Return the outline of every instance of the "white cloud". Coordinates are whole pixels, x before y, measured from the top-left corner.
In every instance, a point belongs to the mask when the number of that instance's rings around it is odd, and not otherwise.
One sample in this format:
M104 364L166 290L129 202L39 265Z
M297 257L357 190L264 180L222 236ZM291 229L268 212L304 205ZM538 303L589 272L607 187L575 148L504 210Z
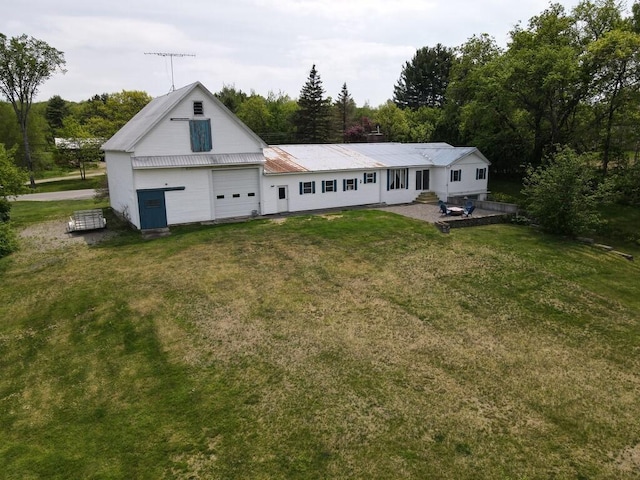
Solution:
M240 0L227 1L193 0L183 4L162 0L112 0L108 2L89 2L77 0L22 0L12 4L0 18L0 32L13 37L22 33L42 39L66 54L68 74L55 76L42 86L38 100L44 100L56 94L77 102L97 94L124 90L144 90L154 96L166 93L171 85L170 59L143 54L147 52L194 53L196 58L174 58L174 76L177 87L200 79L211 91L217 91L225 84L233 84L246 92L253 90L260 94L282 91L296 98L307 78L312 64L316 64L327 94L335 98L345 81L358 105L367 100L375 107L390 98L402 67L420 47L440 43L449 47L458 46L474 34L489 33L502 43L517 21L525 22L548 7L548 0L485 0L481 2L468 0ZM579 0L559 0L569 8Z

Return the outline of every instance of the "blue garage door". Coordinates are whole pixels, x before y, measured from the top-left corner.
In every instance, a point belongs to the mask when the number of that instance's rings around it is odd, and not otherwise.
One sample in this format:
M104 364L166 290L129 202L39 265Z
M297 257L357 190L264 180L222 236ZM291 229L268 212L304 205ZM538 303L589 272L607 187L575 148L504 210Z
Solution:
M141 229L151 229L167 227L166 207L165 200L165 194L164 190L142 190L137 192L138 196Z

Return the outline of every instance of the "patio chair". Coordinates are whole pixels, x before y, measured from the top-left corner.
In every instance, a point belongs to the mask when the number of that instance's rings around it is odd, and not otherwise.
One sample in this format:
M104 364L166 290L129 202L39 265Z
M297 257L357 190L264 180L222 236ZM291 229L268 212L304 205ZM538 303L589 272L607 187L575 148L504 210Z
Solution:
M471 216L474 210L475 210L475 206L474 205L470 205L472 206L465 207L463 215L467 217Z
M472 207L473 206L473 202L471 200L467 200L465 203L465 208L467 209Z
M441 215L450 215L450 211L449 210L444 202L440 201L440 203L439 203Z

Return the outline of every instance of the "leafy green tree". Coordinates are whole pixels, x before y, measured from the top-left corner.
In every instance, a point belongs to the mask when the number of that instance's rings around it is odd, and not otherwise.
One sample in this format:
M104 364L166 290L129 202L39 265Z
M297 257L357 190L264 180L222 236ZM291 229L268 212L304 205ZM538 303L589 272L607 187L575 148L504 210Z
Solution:
M232 113L236 114L243 103L248 99L248 95L241 90L237 90L234 85L227 85L225 84L220 92L214 94Z
M140 91L122 91L117 93L107 94L101 100L86 103L84 107L92 110L91 116L85 116L85 120L81 122L89 133L94 137L101 138L108 138L115 134L122 127L145 106L153 99L146 92Z
M260 136L267 132L269 127L271 114L267 106L267 102L262 96L254 94L241 104L237 111L237 117L241 120L253 131Z
M389 100L387 103L379 107L375 119L387 141L394 142L400 142L407 141L409 136L410 128L404 111L399 108L396 104Z
M100 148L103 140L94 137L91 133L74 118L69 117L64 120L63 126L59 132L65 143L56 147L56 154L59 163L72 166L79 169L82 181L86 179L86 167L87 163L100 161L102 157Z
M298 110L295 117L295 123L298 139L302 143L326 143L330 137L331 115L331 99L324 97L324 91L319 73L318 73L314 64L310 72L307 80L301 91L298 101Z
M13 153L11 150L7 151L4 145L0 143L0 197L6 199L6 197L23 193L25 184L29 179L28 173L24 170L18 167L17 168L13 162Z
M287 95L280 92L276 94L270 91L266 100L267 108L269 112L269 122L267 131L262 136L263 140L270 144L278 144L291 143L295 142L295 127L294 120L299 107L297 102L293 100Z
M596 180L596 173L590 166L590 158L580 156L568 148L563 148L550 158L548 164L536 168L530 167L524 181L523 193L526 198L525 203L526 211L544 230L554 233L574 236L591 232L602 222L596 208L597 204L608 196L606 190L608 184L602 183L598 186Z
M438 43L434 48L426 47L418 49L412 60L404 65L399 79L394 88L394 103L401 108L416 109L423 106L435 108L441 108L445 105L446 92L449 80L449 74L455 58L453 50Z
M34 171L27 129L29 114L34 96L39 86L53 75L58 69L62 70L65 63L64 54L50 46L46 42L24 35L8 39L4 34L0 34L0 91L11 103L18 121L23 139L24 154L25 162L30 174L31 187L35 189Z
M576 33L574 18L566 14L564 8L558 4L553 4L540 15L532 18L527 29L516 28L511 34L511 44L505 55L504 63L503 92L508 93L516 109L524 114L524 118L533 133L533 145L529 162L538 166L547 150L558 144L566 144L572 140L572 120L577 109L589 92L590 78L582 67L587 65L580 62L583 54L583 48Z
M13 162L13 154L11 151L7 152L4 145L0 143L0 259L14 251L18 248L17 238L9 223L11 204L8 200L7 196L19 194L23 192L25 183L28 181L29 176L27 172L15 166Z
M19 125L16 121L16 117L12 107L8 102L0 102L0 144L4 144L7 149L14 151L14 155L16 155L15 161L20 161L25 157L18 157L19 152L15 149L13 149L14 146L18 146L22 144L22 139Z
M414 110L406 110L405 115L408 125L409 131L407 140L411 142L428 142L432 140L436 128L443 114L442 109L434 108L424 106Z
M467 104L476 101L476 97L480 96L483 83L487 77L487 65L497 60L502 53L493 37L485 34L479 36L473 36L464 44L456 48L456 60L451 67L449 81L446 94L446 100L442 115L435 129L434 136L444 141L454 144L474 143L474 131L468 131L464 133L460 131L462 110ZM496 84L491 91L496 93ZM483 150L489 155L489 151ZM500 85L498 91L502 89ZM488 114L485 110L484 115Z
M612 149L617 145L624 144L626 139L615 134L621 131L619 118L625 113L627 105L635 103L637 109L637 99L640 92L640 34L626 29L618 28L607 32L589 45L589 59L594 66L594 101L596 116L596 120L601 126L602 170L606 174L611 156Z

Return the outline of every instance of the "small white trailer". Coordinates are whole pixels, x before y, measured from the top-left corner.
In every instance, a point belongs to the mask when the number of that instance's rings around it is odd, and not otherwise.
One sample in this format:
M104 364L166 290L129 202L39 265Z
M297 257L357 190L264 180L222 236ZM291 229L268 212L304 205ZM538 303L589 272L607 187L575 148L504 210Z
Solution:
M67 232L87 231L106 228L106 220L103 215L102 209L91 209L89 210L83 210L75 211L72 216L71 216L67 226Z

